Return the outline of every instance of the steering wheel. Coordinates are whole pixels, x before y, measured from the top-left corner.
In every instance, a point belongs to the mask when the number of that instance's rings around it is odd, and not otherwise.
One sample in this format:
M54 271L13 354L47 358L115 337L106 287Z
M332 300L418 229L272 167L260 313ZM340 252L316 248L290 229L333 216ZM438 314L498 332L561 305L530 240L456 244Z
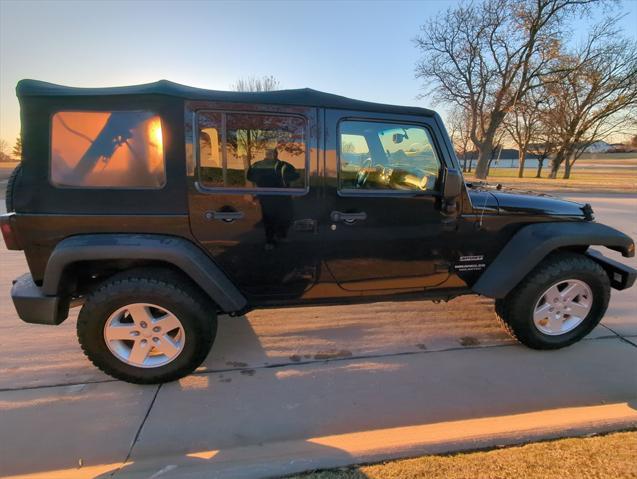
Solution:
M365 184L368 178L370 173L369 169L372 165L372 158L368 158L363 161L358 169L356 176L356 180L355 185L356 188L362 188Z

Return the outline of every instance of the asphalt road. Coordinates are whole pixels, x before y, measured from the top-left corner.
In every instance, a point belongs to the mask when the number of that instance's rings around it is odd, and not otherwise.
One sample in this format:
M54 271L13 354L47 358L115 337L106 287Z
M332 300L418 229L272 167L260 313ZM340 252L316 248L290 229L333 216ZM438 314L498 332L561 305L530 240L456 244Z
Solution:
M200 371L180 381L166 385L141 387L115 381L99 372L84 357L75 338L75 313L59 327L28 325L18 320L8 295L11 279L28 270L22 253L6 251L3 244L0 252L0 476L41 473L44 477L201 477L256 477L369 460L498 444L586 430L604 430L622 426L635 418L637 391L637 289L613 293L607 316L587 339L567 349L551 352L532 351L514 343L496 324L490 299L461 297L448 303L412 302L257 311L240 318L221 318L216 343ZM637 238L637 195L573 195L575 199L592 203L598 220L619 228ZM636 258L625 260L637 268Z

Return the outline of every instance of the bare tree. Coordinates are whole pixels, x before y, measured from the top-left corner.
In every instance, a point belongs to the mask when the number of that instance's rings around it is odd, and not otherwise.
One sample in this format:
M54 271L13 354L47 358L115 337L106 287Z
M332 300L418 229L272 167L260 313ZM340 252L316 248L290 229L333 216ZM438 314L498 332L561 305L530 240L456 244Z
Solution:
M531 90L542 85L544 74L553 70L553 64L560 45L564 20L567 16L597 0L484 0L479 3L464 3L436 17L421 27L421 35L415 40L423 58L416 64L416 74L427 86L426 91L433 94L435 100L455 104L471 112L471 138L479 152L476 177L486 179L489 161L493 153L496 135L507 114Z
M504 126L506 130L518 149L519 155L518 177L523 179L526 158L529 149L529 145L537 141L542 128L542 106L546 104L545 89L539 88L529 92L524 99L517 104L515 109L505 119Z
M9 147L8 142L2 139L0 139L0 162L11 161L12 159L7 152L9 151Z
M493 154L489 160L487 164L487 177L490 172L491 167L493 160L496 160L496 165L500 159L504 144L504 139L507 132L504 128L499 128L496 132L494 140Z
M467 165L469 149L469 145L471 141L470 128L470 113L456 106L451 112L447 122L451 139L456 153L463 162L463 171L465 172L469 171Z
M551 130L542 125L538 130L538 133L536 137L536 142L532 143L528 145L528 152L534 155L537 161L537 166L535 178L540 178L545 161L554 153L556 145L551 135Z
M16 140L15 144L12 150L12 155L16 160L20 161L22 157L22 143L21 138L19 135Z
M637 105L637 42L624 37L614 27L616 19L607 19L596 26L590 33L586 42L572 54L564 55L560 60L568 74L559 81L553 82L547 86L554 102L546 121L554 128L557 139L557 150L552 161L551 178L556 178L560 166L564 163L564 178L569 179L573 165L588 146L611 135L624 127L634 124Z
M232 90L240 92L261 92L272 91L280 89L280 81L271 75L267 76L259 77L252 76L239 79L230 86Z
M228 145L234 152L236 156L243 155L244 163L244 172L248 171L251 165L256 151L263 149L272 138L272 132L258 128L260 121L258 117L254 128L241 129L236 131L236 142L229 142ZM240 92L264 92L277 90L280 86L280 81L270 74L269 76L258 77L252 76L239 79L230 86L232 90Z
M354 143L345 141L341 145L341 151L344 153L355 153L356 151L356 147Z

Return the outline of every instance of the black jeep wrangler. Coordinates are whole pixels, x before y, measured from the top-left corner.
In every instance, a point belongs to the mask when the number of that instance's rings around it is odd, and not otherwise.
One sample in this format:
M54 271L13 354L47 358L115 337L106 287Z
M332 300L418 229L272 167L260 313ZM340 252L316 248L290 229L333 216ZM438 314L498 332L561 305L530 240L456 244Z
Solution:
M588 248L600 245L633 257L634 241L617 230L594 222L591 207L542 195L464 183L451 142L437 113L426 109L369 103L307 89L256 93L209 91L166 82L119 88L81 89L25 80L16 86L21 105L23 160L8 183L7 213L0 221L6 247L24 251L31 272L15 280L11 294L19 316L26 322L57 325L66 319L70 307L82 305L77 325L80 345L94 364L110 375L130 382L153 383L174 380L192 372L204 360L215 338L217 314L241 315L254 308L421 298L439 300L472 293L494 298L496 314L510 333L530 348L558 349L581 339L599 323L609 303L610 288L625 289L633 285L637 272Z

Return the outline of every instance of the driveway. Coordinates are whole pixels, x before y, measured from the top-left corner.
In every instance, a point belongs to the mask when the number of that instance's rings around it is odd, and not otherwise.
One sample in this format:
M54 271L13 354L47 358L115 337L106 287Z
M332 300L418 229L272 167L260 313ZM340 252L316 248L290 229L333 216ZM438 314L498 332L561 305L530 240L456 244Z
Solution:
M515 344L496 324L490 299L464 296L448 303L410 302L256 311L239 318L221 317L216 343L201 369L180 381L160 386L136 386L116 381L100 373L84 357L75 338L75 314L57 328L23 324L16 316L8 294L12 279L27 270L22 252L5 251L3 244L0 256L0 476L28 474L47 477L259 477L408 455L483 447L572 433L609 430L637 424L637 289L614 293L606 318L584 341L562 351L536 352ZM637 238L637 195L572 195L577 200L592 203L598 220L619 228ZM626 261L637 268L637 258Z

